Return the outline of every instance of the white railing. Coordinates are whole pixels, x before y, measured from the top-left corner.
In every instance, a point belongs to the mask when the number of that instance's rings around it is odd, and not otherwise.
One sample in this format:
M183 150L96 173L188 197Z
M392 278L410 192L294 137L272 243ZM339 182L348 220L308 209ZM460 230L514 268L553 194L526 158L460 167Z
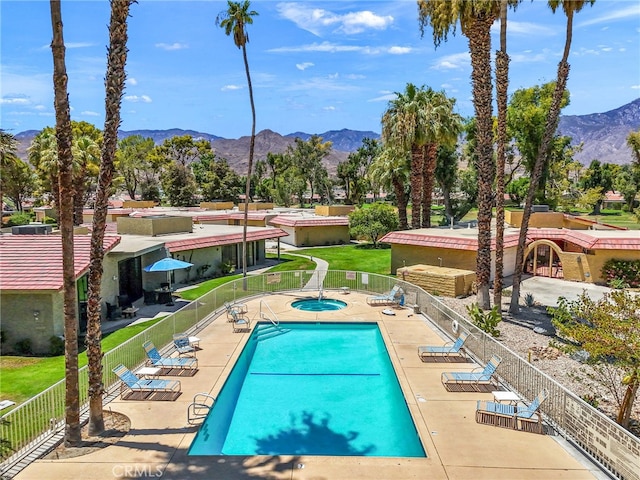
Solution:
M278 326L279 324L279 320L277 316L273 311L269 305L262 299L261 298L259 306L259 310L260 318L263 320L267 320L271 322L274 326ZM262 310L263 306L270 312L272 316L270 317Z
M499 342L486 334L421 288L393 277L361 272L328 270L321 285L325 291L340 291L347 286L351 291L367 294L380 294L390 291L395 284L402 286L406 297L416 302L411 307L419 310L453 339L452 325L469 330L471 334L465 343L465 348L478 362L485 363L494 353L504 358L497 371L501 379L524 398L530 400L543 388L548 388L550 395L541 408L547 422L563 436L587 453L614 477L627 480L640 480L640 440ZM313 274L313 270L262 274L232 281L213 290L105 354L103 360L103 380L106 390L112 389L118 382L111 369L121 363L130 368L135 368L144 361L145 353L141 346L144 341L151 340L157 345L169 345L175 332L197 332L223 311L225 302L233 302L270 293L301 292ZM32 458L27 456L61 430L64 424L64 379L42 393L19 405L1 418L8 421L0 426L0 437L9 442L13 454L0 465L0 476L12 476L16 466ZM86 366L80 370L80 402L86 418L88 381ZM297 320L294 311L280 314L278 321Z

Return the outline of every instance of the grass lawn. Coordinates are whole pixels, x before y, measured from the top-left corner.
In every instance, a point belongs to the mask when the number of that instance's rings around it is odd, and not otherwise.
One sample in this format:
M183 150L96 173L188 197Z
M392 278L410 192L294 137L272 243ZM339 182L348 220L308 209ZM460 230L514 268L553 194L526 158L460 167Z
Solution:
M328 262L330 270L353 270L374 273L384 275L390 275L391 253L391 248L385 245L375 250L370 244L359 244L355 245L351 244L346 246L313 248L298 250L296 253L318 257Z
M625 212L618 210L604 210L598 215L581 214L580 217L593 221L597 221L601 223L611 224L615 226L628 228L630 230L640 230L640 224L634 214L629 212Z
M286 271L305 270L311 270L315 269L315 262L305 257L299 257L294 255L282 254L280 256L282 263L276 265L268 270L269 273ZM277 259L277 255L269 253L265 256L270 259Z
M37 394L64 378L65 367L64 362L64 355L59 356L45 357L2 356L0 367L0 396L4 399L10 399L18 404ZM158 322L162 318L156 318L146 322L126 327L104 336L102 342L103 352L107 352L149 327ZM78 356L79 368L87 364L86 352L82 351Z

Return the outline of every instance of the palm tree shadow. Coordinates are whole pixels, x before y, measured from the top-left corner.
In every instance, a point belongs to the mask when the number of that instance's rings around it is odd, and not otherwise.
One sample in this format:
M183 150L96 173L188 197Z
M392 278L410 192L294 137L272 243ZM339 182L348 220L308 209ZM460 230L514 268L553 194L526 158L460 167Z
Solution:
M287 454L292 455L308 454L315 455L361 456L370 454L376 450L375 445L369 445L362 448L357 448L354 443L358 436L359 432L351 431L346 434L335 432L329 426L330 417L328 415L321 419L315 421L313 413L303 411L298 422L296 416L292 414L289 426L282 429L277 433L261 438L254 437L256 444L256 454L261 455Z

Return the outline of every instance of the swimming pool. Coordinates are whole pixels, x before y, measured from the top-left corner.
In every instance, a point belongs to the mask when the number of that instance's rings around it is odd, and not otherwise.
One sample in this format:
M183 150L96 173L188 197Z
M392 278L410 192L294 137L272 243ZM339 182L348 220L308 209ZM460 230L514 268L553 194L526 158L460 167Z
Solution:
M339 300L323 298L306 298L292 302L292 307L304 311L326 311L339 310L347 306L346 302Z
M292 322L275 325L261 323L256 327L190 447L188 455L263 455L292 454L351 456L420 457L426 456L397 379L377 323L312 323Z

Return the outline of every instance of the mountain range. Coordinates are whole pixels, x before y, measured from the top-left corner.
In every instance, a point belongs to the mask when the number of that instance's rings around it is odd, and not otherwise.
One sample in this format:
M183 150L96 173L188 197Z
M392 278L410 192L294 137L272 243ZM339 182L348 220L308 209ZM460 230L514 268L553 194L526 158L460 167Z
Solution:
M572 145L583 144L582 150L573 157L587 166L594 158L604 163L626 164L632 162L632 154L626 143L626 139L630 132L640 130L640 97L630 103L608 112L583 115L561 116L558 129L560 134L572 137ZM234 139L227 139L213 134L176 128L167 130L141 130L119 131L119 137L123 138L132 135L139 135L152 138L157 145L166 139L178 135L190 135L195 139L205 139L210 141L217 157L227 159L230 166L240 174L246 172L250 139L250 135ZM343 161L361 146L364 138L378 139L381 135L372 131L359 131L343 129L317 133L325 142L331 141L333 145L332 151L325 159L325 165L330 174L335 173L338 163ZM313 134L297 132L284 135L268 130L262 130L256 136L254 161L265 160L268 153L282 153L299 138L307 141ZM19 143L18 155L24 160L27 156L27 148L38 131L30 130L14 135Z

